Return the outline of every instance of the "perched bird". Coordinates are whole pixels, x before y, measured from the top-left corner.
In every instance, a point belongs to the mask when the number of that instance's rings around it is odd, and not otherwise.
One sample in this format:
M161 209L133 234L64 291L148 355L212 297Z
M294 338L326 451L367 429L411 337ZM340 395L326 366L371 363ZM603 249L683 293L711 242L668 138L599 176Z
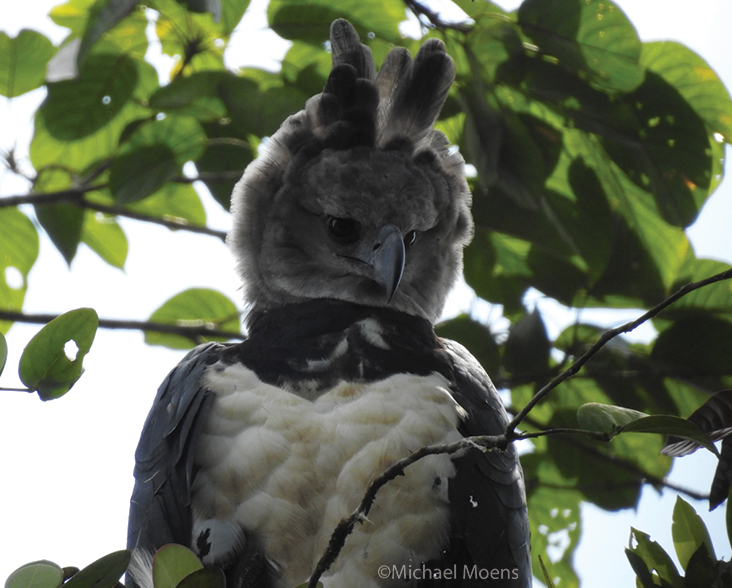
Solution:
M470 195L464 176L464 160L433 127L454 78L454 65L440 40L426 40L414 59L401 47L389 52L377 76L371 54L348 22L339 19L331 26L332 69L323 92L307 101L304 110L288 118L266 144L263 154L247 168L233 195L231 245L250 305L247 339L238 344L206 344L191 351L161 385L138 445L127 543L134 552L133 582L145 586L150 557L162 545L174 542L190 546L204 562L225 570L228 588L267 587L292 588L307 581L339 521L355 510L372 481L394 462L429 444L452 442L471 435L503 433L508 420L498 393L477 361L460 344L436 337L433 326L462 267L462 250L471 237ZM529 530L523 476L513 445L502 451L467 449L452 455L433 455L417 461L379 491L367 519L355 527L321 582L330 588L364 588L382 586L530 586Z

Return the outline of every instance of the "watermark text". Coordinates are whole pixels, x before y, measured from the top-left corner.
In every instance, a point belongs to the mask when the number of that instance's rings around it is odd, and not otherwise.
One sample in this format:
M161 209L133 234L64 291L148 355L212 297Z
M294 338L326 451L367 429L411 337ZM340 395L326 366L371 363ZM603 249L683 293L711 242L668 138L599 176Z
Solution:
M380 565L377 571L379 578L408 581L413 580L489 580L507 580L519 578L519 570L515 568L483 568L476 565L469 565L435 568L425 565L417 566L405 565Z

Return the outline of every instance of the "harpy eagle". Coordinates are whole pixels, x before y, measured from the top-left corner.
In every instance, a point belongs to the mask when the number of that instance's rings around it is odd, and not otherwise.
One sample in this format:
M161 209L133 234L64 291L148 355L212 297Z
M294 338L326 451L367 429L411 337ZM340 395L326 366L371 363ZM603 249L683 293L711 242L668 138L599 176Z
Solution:
M247 339L238 344L207 344L193 349L162 383L144 427L137 451L128 538L135 560L134 583L145 587L152 553L168 542L189 545L205 563L224 569L228 588L292 588L307 581L339 521L356 509L370 483L390 465L426 445L456 441L470 435L503 433L508 420L498 393L477 361L460 344L436 337L433 326L462 267L462 250L471 237L470 195L464 176L463 159L433 127L454 78L454 65L440 40L428 39L413 60L402 47L391 50L377 75L371 54L348 22L339 19L331 26L332 69L323 92L307 101L305 109L287 119L245 173L233 192L231 245L250 305ZM416 462L380 490L368 518L349 535L338 558L320 580L328 588L367 588L385 586L530 586L529 530L523 476L513 445L503 451L484 452L474 447L453 455L433 455Z

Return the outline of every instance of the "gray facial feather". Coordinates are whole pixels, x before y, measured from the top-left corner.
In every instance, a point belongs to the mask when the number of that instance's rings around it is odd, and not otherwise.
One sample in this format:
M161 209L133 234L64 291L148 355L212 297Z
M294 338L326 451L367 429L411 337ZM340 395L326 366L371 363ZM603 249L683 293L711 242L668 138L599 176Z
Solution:
M383 290L370 276L371 269L354 259L356 247L369 245L385 225L396 225L404 235L418 230L417 240L408 248L402 280L388 307L437 321L451 287L462 269L462 250L471 238L470 194L464 178L464 161L458 152L451 153L445 136L432 128L454 78L454 66L440 41L428 40L413 61L401 47L389 52L379 73L375 75L370 50L361 44L354 29L341 19L330 28L334 70L324 92L308 100L304 110L288 118L266 144L260 157L248 167L233 193L232 208L234 223L229 239L247 297L255 310L263 310L316 298L333 298L371 306L387 306ZM360 228L358 243L340 243L328 232L329 217L356 220Z

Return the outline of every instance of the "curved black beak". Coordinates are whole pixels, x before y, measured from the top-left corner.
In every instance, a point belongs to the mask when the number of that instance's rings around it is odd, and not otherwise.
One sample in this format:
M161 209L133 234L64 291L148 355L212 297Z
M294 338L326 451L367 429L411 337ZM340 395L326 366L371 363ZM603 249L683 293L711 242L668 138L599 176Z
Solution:
M395 225L387 225L382 228L373 244L371 257L368 263L374 269L373 279L385 289L386 293L387 303L391 301L400 283L404 268L406 254L404 241L401 231Z

